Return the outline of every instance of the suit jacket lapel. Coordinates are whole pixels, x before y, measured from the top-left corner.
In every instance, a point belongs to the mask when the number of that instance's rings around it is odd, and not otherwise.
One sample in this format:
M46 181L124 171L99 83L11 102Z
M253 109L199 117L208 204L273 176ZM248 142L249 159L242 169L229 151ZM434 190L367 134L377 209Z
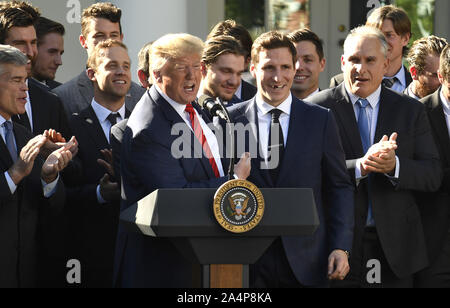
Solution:
M252 159L252 169L259 170L260 173L263 179L267 184L267 187L274 187L275 183L274 184L271 176L268 169L262 168L265 164L265 162L263 158L261 146L259 138L259 128L258 111L255 97L252 101L245 112L245 116L248 120L251 125L251 132L252 136L249 136L254 140L249 140L248 145L256 143L257 149L257 157ZM250 149L246 149L249 151Z
M394 107L396 103L394 99L390 96L389 90L382 86L380 97L378 117L377 121L375 137L373 142L376 143L385 135L391 136L387 134L393 133L392 128L388 123L395 123L395 120L391 118L396 114Z
M89 107L84 110L80 113L81 121L84 128L88 133L93 142L97 147L98 151L105 149L110 147L102 128L100 123L94 111L90 105Z
M308 135L309 128L305 126L306 120L304 117L307 116L304 112L299 112L302 106L299 100L294 96L293 97L289 122L288 134L283 161L281 161L280 171L276 187L280 187L284 176L291 171L288 161L289 162L295 161L299 158L296 155L295 147L299 144L297 141L306 140L309 138Z
M3 138L0 137L0 160L2 163L2 169L8 169L13 165L13 161L11 157L10 153L3 139ZM18 152L19 154L19 149Z
M208 160L203 153L203 149L202 146L195 136L191 129L188 127L190 132L189 136L183 133L180 137L184 139L183 143L191 145L192 152L196 158L201 157L200 161L206 172L211 179L216 177ZM167 119L171 122L172 126L179 123L184 124L186 123L177 112L170 105L158 92L154 86L150 90L150 95L153 100L156 104L160 106ZM176 135L174 138L178 138ZM201 115L204 113L200 113Z
M343 132L347 138L342 135L342 140L348 140L350 143L352 153L361 158L365 153L363 153L363 148L358 126L355 116L354 109L352 104L346 92L344 84L342 82L335 90L334 97L336 101L335 114L337 119L341 124L340 126L344 128Z
M431 120L431 124L435 129L438 138L437 143L439 143L438 146L442 148L445 156L440 158L445 162L447 166L450 165L450 139L448 129L443 110L442 102L440 100L440 90L433 94L432 99L432 108L430 114Z
M83 100L85 101L86 105L90 106L92 99L94 96L94 92L92 82L88 77L86 71L84 71L79 75L78 80L78 85L80 94Z

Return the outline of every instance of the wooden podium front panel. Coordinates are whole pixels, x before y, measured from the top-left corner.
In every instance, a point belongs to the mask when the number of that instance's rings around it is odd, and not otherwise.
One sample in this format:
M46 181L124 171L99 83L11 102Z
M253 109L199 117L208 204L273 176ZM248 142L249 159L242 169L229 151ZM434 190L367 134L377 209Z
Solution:
M244 283L243 278L243 265L210 265L210 288L242 288Z

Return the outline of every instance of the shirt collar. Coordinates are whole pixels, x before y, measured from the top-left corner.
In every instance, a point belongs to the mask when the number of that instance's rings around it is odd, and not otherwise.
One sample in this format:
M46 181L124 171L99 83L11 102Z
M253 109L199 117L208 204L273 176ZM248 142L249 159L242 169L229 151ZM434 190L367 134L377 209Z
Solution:
M260 95L256 95L256 102L259 113L260 112L264 115L265 115L275 108L275 107L263 101L259 96ZM276 108L280 110L284 113L288 115L290 115L292 102L292 94L290 94L286 100L277 107Z
M237 90L234 95L240 99L242 100L242 90L243 80L241 80L241 82Z
M164 93L162 91L157 84L154 85L159 94L175 109L178 114L182 116L184 114L186 107L186 105L178 103L169 97Z
M304 99L305 100L306 100L310 98L314 95L320 92L320 90L318 87L316 90Z
M443 94L442 90L441 88L440 94L440 98L443 104L444 113L448 115L450 115L450 103Z
M94 97L92 101L91 105L100 123L106 122L107 117L113 112L108 109L102 106L96 102ZM125 112L126 108L124 103L123 105L119 110L117 113L121 116L121 120L125 119Z
M7 120L0 115L0 128Z
M399 70L395 76L389 77L385 77L382 79L393 79L395 77L397 78L398 82L400 82L403 87L406 88L406 80L405 71L405 67L402 65L400 70Z
M411 97L417 100L420 100L420 98L415 95L412 89L413 83L411 83L407 88L407 94Z
M381 85L380 85L375 92L374 92L366 98L373 109L379 104L381 93ZM360 98L361 100L361 98L355 95L348 90L346 85L345 84L345 89L350 98L351 101L354 106Z

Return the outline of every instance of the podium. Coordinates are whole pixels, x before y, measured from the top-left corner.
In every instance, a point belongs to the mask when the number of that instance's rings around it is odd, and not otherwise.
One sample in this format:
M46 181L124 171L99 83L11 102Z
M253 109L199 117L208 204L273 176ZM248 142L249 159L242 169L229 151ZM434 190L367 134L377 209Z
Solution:
M191 261L201 264L203 269L202 278L202 285L206 288L245 288L249 286L249 265L255 263L279 236L300 236L313 234L319 226L319 219L317 213L312 189L287 188L261 189L265 202L265 210L264 215L259 225L249 232L241 234L234 234L222 228L215 219L213 211L213 203L216 189L163 189L155 191L132 206L123 211L120 216L121 224L130 232L137 232L147 236L170 239L182 254Z

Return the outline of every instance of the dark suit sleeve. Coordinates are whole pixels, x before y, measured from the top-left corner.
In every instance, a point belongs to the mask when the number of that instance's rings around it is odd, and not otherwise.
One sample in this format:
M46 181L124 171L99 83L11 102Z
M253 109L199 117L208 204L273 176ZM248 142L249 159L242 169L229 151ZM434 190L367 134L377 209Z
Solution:
M323 162L324 196L324 201L326 205L327 217L327 223L329 238L330 252L336 249L340 249L350 251L352 246L354 221L354 190L348 174L345 163L345 155L340 140L337 124L331 111L328 111L328 115L327 124L325 130Z
M443 174L439 156L431 130L428 118L426 114L425 108L422 106L420 113L417 118L414 127L415 127L413 144L414 150L414 157L399 157L400 163L400 174L397 189L402 190L412 190L426 192L433 192L438 190L441 186ZM399 147L401 147L402 143L399 143ZM401 133L399 131L399 139Z
M443 186L444 191L445 191L450 194L450 168L446 168L448 169L444 169L444 173Z
M69 141L72 136L72 134L67 116L67 114L65 110L62 102L59 97L56 97L58 109L57 113L58 115L59 123L58 128L59 126L59 131L66 140Z
M218 188L227 181L227 177L217 178L206 180L190 180L186 178L183 163L183 159L177 159L172 156L171 149L164 145L153 140L145 130L131 140L130 159L129 163L132 171L141 183L146 186L146 191L153 191L162 188Z
M3 171L2 171L0 175L0 199L2 200L6 200L6 199L11 197L12 195L4 173L7 170Z

